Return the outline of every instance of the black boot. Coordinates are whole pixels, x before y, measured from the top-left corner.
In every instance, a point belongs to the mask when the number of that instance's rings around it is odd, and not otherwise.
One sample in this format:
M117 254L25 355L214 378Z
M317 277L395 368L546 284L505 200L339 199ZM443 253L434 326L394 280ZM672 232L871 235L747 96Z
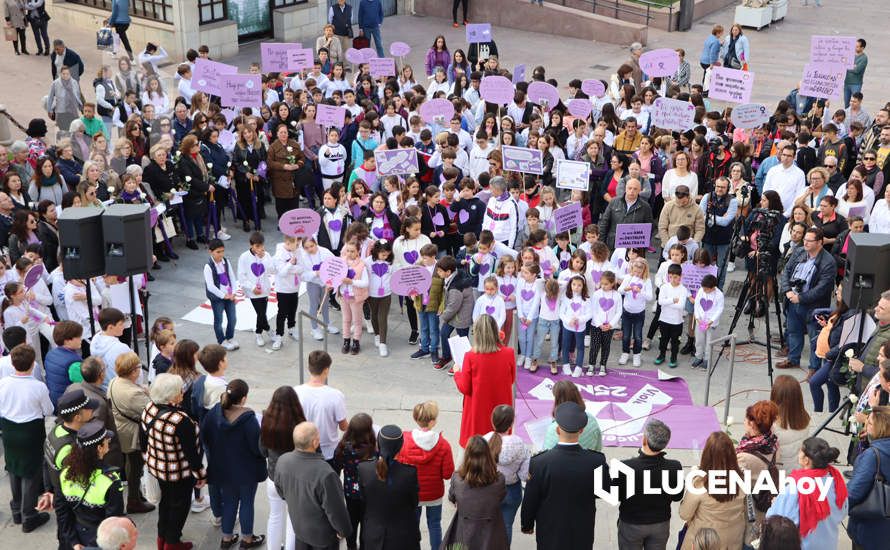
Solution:
M695 349L694 343L692 338L688 338L686 343L679 352L683 355L689 355L694 353Z
M342 347L341 352L344 354L349 354L352 346L352 340L349 338L344 338Z
M14 50L16 55L20 55L20 53L18 45L18 41L13 41Z
M243 221L242 226L243 231L246 232L250 232L250 227L248 222L247 221Z
M333 292L329 294L329 306L333 309L337 311L341 311L341 307L334 296Z
M357 355L360 351L360 343L358 339L353 339L350 353L353 355Z

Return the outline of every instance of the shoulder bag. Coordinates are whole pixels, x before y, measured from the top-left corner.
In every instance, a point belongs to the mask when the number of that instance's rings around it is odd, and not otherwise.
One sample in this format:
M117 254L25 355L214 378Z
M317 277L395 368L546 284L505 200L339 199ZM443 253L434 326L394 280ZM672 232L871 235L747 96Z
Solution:
M872 487L864 500L858 504L850 508L849 513L850 517L864 520L871 519L886 519L890 518L890 488L881 472L880 459L880 452L873 447L871 449L875 451L876 465L876 471Z

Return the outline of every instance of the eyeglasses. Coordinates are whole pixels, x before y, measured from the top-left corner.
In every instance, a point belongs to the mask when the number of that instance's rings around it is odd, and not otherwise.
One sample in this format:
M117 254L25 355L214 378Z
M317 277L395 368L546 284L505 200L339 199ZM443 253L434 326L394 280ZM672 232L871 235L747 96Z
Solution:
M876 158L874 157L864 157L864 160L867 161L876 161Z
M675 192L675 196L678 198L684 198L689 196L689 193L677 192Z

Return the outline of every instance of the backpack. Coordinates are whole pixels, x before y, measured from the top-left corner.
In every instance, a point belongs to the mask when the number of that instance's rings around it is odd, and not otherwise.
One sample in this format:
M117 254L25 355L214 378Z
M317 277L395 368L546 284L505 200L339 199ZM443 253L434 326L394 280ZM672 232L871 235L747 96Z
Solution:
M768 471L775 487L779 488L779 475L776 463L776 456L777 452L773 453L772 458L768 460L763 454L755 451L746 451L764 462L767 466ZM766 490L752 494L755 509L760 512L766 512L770 507L774 495L770 491Z
M208 411L203 405L204 399L206 375L202 375L189 387L188 412L199 425Z

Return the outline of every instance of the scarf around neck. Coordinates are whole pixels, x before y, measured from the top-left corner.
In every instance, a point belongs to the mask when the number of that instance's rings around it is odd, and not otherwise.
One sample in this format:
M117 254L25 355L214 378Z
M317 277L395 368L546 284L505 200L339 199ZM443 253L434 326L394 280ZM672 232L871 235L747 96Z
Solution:
M756 452L768 457L770 455L776 452L777 448L777 436L771 432L754 436L743 436L741 439L737 448L737 453L751 453Z

